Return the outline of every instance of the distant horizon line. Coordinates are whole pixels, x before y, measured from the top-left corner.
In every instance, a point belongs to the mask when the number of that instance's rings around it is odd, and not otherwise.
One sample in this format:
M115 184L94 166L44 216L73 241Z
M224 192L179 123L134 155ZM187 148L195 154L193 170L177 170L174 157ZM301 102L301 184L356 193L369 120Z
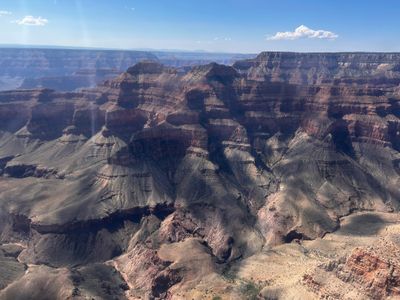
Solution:
M108 47L80 46L58 45L46 45L24 44L4 44L0 43L0 48L15 48L48 49L57 49L80 50L90 50L113 51L131 51L154 52L173 52L192 53L217 54L250 55L254 55L258 54L257 52L251 53L220 51L213 51L198 49L193 50L181 49L173 49L164 48L166 49L148 48L116 48Z
M263 50L259 52L248 53L242 52L235 52L213 51L198 49L193 50L181 49L172 49L142 48L116 48L84 46L55 45L46 45L24 44L4 44L0 43L0 49L4 49L8 48L13 49L32 49L55 50L81 50L104 51L120 51L127 52L131 51L144 52L187 53L206 54L213 54L246 55L257 55L263 53L289 53L312 54L349 54L353 53L368 54L400 54L400 51L367 51L363 50L351 51L346 50L340 51L298 51L276 50Z

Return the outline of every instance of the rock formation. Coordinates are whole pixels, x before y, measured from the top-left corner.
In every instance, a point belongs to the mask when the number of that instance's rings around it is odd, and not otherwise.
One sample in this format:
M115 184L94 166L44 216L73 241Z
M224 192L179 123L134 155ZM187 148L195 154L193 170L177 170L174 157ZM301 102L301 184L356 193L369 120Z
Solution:
M290 296L293 289L300 286L304 297L329 297L345 299L345 295L333 293L329 282L322 280L327 273L340 286L351 287L355 295L373 299L398 295L398 262L383 251L366 249L361 239L357 245L347 245L341 256L327 257L333 252L331 237L339 236L347 219L367 211L395 218L399 212L400 148L400 54L320 54L262 53L255 59L236 62L232 67L214 63L194 67L185 72L153 61L144 61L130 67L126 72L91 89L67 93L44 89L0 92L0 241L4 247L19 247L13 255L3 254L5 274L0 277L0 299L24 299L35 286L46 290L50 298L119 298L225 299L284 298ZM274 255L279 252L290 262L297 255L305 261L306 269L296 269L298 281L283 284L279 280L286 268L274 269ZM392 248L400 247L398 241L390 234ZM313 251L313 258L300 251ZM322 254L315 254L317 242ZM267 262L273 267L269 273Z
M143 60L157 61L169 66L187 70L192 66L206 64L212 62L232 65L236 60L254 57L255 55L194 52L142 51L85 49L17 48L0 48L0 91L18 89L50 88L59 91L73 91L77 89L94 87L106 80L117 76L131 66Z

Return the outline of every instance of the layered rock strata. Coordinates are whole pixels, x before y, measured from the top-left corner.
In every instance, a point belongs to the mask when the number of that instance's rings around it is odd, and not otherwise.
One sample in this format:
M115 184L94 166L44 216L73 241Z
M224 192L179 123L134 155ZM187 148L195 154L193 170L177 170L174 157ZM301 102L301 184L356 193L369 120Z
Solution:
M79 278L94 271L83 266L97 264L109 284L108 293L129 298L185 298L191 290L204 294L203 281L210 280L221 289L242 298L260 291L263 287L229 281L224 274L243 260L283 244L318 239L340 228L340 219L356 212L369 211L398 213L399 207L400 89L399 54L310 54L262 53L256 59L237 62L233 67L211 64L195 67L186 72L149 61L138 63L119 76L91 89L67 93L47 89L0 92L0 227L2 243L19 243L23 247L16 263L44 272L37 284L41 286L65 278L69 283L65 290L51 291L53 297L84 297L92 295L89 287L82 285ZM370 285L369 278L382 269L391 269L386 260L375 264L379 270L357 271L377 256L355 250L345 262L336 263L351 273L360 273L351 285L361 290ZM0 296L18 295L15 283L6 287ZM310 292L316 295L313 275L303 279ZM396 293L396 284L376 282L377 287ZM16 271L13 275L23 284L33 279ZM384 280L396 282L397 275L389 274ZM386 295L380 292L365 294L371 297ZM47 273L42 265L52 269Z

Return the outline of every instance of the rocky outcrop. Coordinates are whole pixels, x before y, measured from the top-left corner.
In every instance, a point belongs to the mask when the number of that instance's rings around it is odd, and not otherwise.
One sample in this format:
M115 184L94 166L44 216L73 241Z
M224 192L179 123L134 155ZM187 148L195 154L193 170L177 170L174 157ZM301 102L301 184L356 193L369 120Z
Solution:
M311 274L304 275L303 282L310 290L324 298L334 297L342 299L345 295L344 290L350 291L353 289L358 290L359 295L363 294L370 299L378 299L395 298L400 296L400 267L398 259L399 250L398 245L388 241L382 242L369 248L355 248L348 257L319 266L320 269ZM335 285L337 289L334 291Z

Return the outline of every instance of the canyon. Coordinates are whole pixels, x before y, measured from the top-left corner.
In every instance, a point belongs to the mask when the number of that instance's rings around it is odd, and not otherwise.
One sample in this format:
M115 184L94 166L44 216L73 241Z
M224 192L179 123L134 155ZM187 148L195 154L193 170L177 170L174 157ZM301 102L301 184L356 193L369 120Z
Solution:
M115 70L94 87L70 91L59 91L47 88L19 89L0 92L0 273L0 299L358 299L395 299L400 296L400 88L400 53L311 53L265 52L254 58L241 59L230 65L197 62L184 68L145 54L133 60L124 60L125 71L117 76Z
M254 57L254 55L240 54L177 51L135 50L119 50L74 48L68 49L61 48L41 47L32 48L26 47L11 47L5 48L0 48L0 91L18 89L50 88L60 91L74 91L79 89L93 87L106 80L117 76L131 66L143 60L157 61L163 64L184 70L196 65L200 65L215 62L223 64L233 64L236 60Z

